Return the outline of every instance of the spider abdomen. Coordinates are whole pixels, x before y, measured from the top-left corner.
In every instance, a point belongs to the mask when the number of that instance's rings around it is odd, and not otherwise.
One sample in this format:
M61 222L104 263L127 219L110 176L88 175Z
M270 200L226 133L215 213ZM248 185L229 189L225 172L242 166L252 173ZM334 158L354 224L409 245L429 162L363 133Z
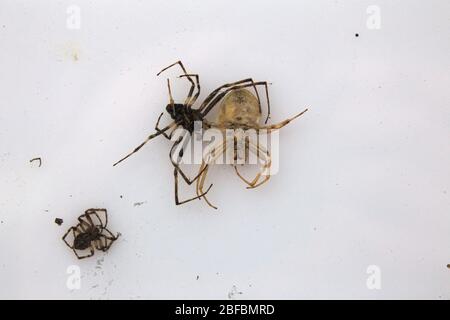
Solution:
M258 126L260 120L261 114L259 103L256 97L249 91L245 89L238 89L230 92L225 96L220 105L217 122L219 126L232 129L233 128L254 128Z
M81 233L76 236L74 240L74 244L73 245L75 249L79 250L83 250L87 249L90 245L92 240L92 238L91 234L87 233Z

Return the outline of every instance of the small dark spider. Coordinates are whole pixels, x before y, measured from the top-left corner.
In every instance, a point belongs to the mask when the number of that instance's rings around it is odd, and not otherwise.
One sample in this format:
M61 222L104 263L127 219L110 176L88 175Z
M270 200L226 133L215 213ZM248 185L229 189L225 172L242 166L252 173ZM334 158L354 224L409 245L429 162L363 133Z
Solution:
M120 234L114 236L106 227L108 222L107 211L106 209L87 209L84 214L78 217L78 224L70 228L62 238L66 245L73 250L78 259L82 259L93 256L95 249L105 252L109 249L113 242L117 240ZM71 245L66 239L72 230L73 238ZM78 251L84 251L89 249L89 253L80 256ZM100 215L104 215L104 219L101 218Z
M171 134L180 126L192 134L194 130L194 121L202 121L204 127L209 127L205 117L229 91L250 87L254 87L258 101L259 109L261 112L261 106L258 92L256 86L263 85L265 88L268 111L267 117L265 121L267 124L270 114L270 105L268 91L268 85L266 81L254 82L252 78L245 79L231 83L222 85L210 93L198 108L194 109L193 106L200 94L200 84L198 74L189 74L180 60L159 71L158 76L168 69L176 65L180 66L184 73L178 77L187 79L191 84L190 90L183 104L174 102L171 91L170 81L167 79L168 90L169 94L169 103L165 108L173 120L170 124L163 128L159 128L159 123L163 113L160 114L155 127L156 133L152 134L142 143L126 156L112 166L115 166L129 157L138 151L150 140L162 134L167 140L171 140ZM173 152L185 137L181 137L174 142L170 150L169 155L174 169L175 191L175 201L176 205L183 204L196 199L200 199L210 191L212 183L204 193L183 201L180 201L178 197L178 174L180 174L185 182L190 185L199 178L203 171L200 171L191 181L187 176L180 168L179 163L183 154L183 148L179 153L177 162L173 160ZM169 134L165 132L172 130Z

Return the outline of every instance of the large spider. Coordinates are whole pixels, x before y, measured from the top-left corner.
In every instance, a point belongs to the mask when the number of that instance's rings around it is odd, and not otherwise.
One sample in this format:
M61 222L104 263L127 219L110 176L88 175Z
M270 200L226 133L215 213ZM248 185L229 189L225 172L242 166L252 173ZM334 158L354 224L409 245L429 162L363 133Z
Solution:
M114 235L106 228L108 223L107 210L105 209L87 209L84 214L78 217L78 224L68 229L68 230L62 238L66 245L73 250L78 259L84 259L93 256L95 249L105 252L109 249L113 242L117 240L120 234ZM71 245L66 239L69 235L71 233L73 237ZM89 250L88 254L82 255L78 254L84 252ZM105 215L102 220L101 215Z
M177 128L182 127L191 134L194 132L194 121L201 121L205 128L209 127L205 117L229 91L251 87L253 87L255 91L258 102L258 109L261 114L261 106L258 92L256 87L261 85L265 87L268 110L266 124L270 114L270 105L268 91L268 85L266 81L255 82L250 78L222 85L210 93L201 104L198 108L194 109L193 106L200 94L200 84L198 74L189 74L180 60L161 70L157 75L178 64L184 73L179 78L185 78L192 84L184 103L175 103L171 91L170 81L167 78L167 83L169 95L169 102L166 107L166 109L173 121L163 128L159 128L159 123L163 113L160 114L155 127L156 132L147 137L147 139L126 156L112 166L115 166L129 157L138 151L150 140L162 134L167 140L171 140L172 134ZM191 181L181 169L179 165L183 152L182 148L177 157L177 162L173 158L173 154L177 147L184 138L183 136L177 139L172 146L169 153L170 159L174 168L175 192L175 201L176 205L183 204L196 199L199 199L207 194L213 185L211 184L206 191L201 193L194 197L181 201L179 200L178 191L178 175L179 173L185 182L190 185L199 178L203 171L208 170L205 166ZM168 134L169 130L173 130Z
M266 125L267 119L264 125L260 125L261 111L258 99L249 91L243 88L239 88L226 94L221 103L218 116L215 123L209 123L209 126L219 129L225 137L226 129L234 129L232 139L226 137L221 141L217 141L211 145L205 151L199 171L199 177L196 184L197 195L203 197L211 208L217 209L207 198L203 190L204 183L206 178L209 166L230 149L234 155L232 159L236 160L239 147L237 141L242 139L242 133L246 130L252 129L259 133L260 131L265 130L267 134L274 130L280 129L293 120L305 113L309 109L306 109L293 117L272 125ZM245 141L244 150L246 155L250 152L256 156L262 164L254 179L250 181L244 178L240 173L235 162L233 164L236 174L247 184L249 189L258 187L269 180L272 161L270 153L260 143L248 139L244 136Z

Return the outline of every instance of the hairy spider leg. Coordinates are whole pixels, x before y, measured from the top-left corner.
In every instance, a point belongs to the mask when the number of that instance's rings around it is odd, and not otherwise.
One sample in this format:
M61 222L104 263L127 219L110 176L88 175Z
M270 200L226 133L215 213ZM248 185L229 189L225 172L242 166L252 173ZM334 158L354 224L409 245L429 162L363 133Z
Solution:
M276 124L269 125L259 126L256 128L255 129L259 131L264 129L269 131L267 132L269 132L280 129L295 119L299 117L309 110L307 109L306 109L294 116L278 123Z
M192 79L190 75L191 74L188 74L184 66L181 61L178 61L164 68L159 72L157 73L157 77L158 76L165 71L170 68L178 64L181 68L184 74L188 80L191 84L191 86L187 97L184 104L187 106L191 98L196 85L194 81ZM197 78L197 83L198 81L198 76Z
M249 141L249 150L254 154L261 160L263 161L263 165L261 166L259 171L251 182L244 178L240 173L236 165L234 165L235 171L239 178L245 182L248 186L247 189L255 188L261 185L269 180L270 176L271 158L268 151L259 145L255 145L253 141ZM264 178L261 182L257 183L259 179L264 173Z
M173 158L173 152L176 147L183 139L183 137L180 137L173 145L169 153L170 159L174 167L174 171L175 191L175 201L176 205L178 205L186 203L193 200L198 199L205 195L211 188L212 186L212 183L204 194L182 201L179 201L178 190L178 173L180 173L183 178L188 185L190 185L195 181L196 181L203 171L201 170L196 176L193 180L190 180L184 173L179 166L179 163L174 161ZM181 160L179 154L177 160L179 161Z
M202 115L205 115L210 112L213 107L229 92L233 90L241 89L249 87L253 87L259 85L265 85L268 83L265 81L257 81L259 82L254 82L247 84L245 84L235 85L221 92L214 97L209 103L204 106L204 111L202 111Z

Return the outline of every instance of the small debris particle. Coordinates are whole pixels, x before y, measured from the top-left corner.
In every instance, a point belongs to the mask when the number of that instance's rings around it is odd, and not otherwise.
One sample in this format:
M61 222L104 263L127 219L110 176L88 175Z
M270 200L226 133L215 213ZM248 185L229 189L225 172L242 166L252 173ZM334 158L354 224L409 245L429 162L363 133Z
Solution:
M55 223L60 226L61 225L63 224L63 219L59 218L55 218Z
M199 275L197 275L196 280L199 280Z
M144 204L145 202L146 201L142 202L138 202L134 203L135 208L136 206L140 206Z
M359 34L357 33L356 32L355 37L359 37Z
M38 161L39 163L38 167L41 167L42 163L42 159L39 157L35 158L34 158L29 161L31 163L35 161Z
M121 200L123 197L123 195L120 195Z
M450 264L447 264L447 268L449 268L450 270Z
M234 299L234 298L237 294L241 295L244 293L242 292L237 290L237 288L234 284L231 290L228 294L228 298L230 299Z

